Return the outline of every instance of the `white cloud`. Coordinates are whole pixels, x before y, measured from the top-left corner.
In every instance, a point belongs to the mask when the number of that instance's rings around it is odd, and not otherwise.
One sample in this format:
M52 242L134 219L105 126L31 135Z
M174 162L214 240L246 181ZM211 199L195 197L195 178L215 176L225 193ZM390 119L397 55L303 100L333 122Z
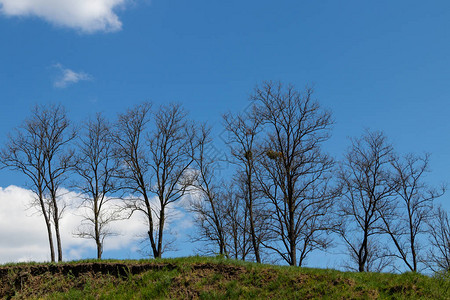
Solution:
M0 10L4 15L11 16L36 16L56 25L76 29L86 33L93 33L99 31L111 32L120 30L122 26L121 22L115 11L124 5L127 0L0 0Z
M27 261L50 261L48 239L45 224L42 216L38 214L34 208L27 209L33 198L33 193L26 189L15 186L11 186L4 188L0 188L0 263ZM64 260L74 260L84 258L94 258L96 246L93 240L78 238L73 236L82 220L80 209L76 207L80 200L75 192L63 191L64 197L63 201L74 205L68 207L61 221L60 226ZM109 251L120 251L126 255L136 257L141 257L139 251L141 247L140 243L148 230L142 215L136 214L129 219L117 221L111 224L111 229L120 235L110 237L105 240L104 247L105 255ZM190 217L186 215L180 204L168 208L172 217L166 228L175 231L175 236L180 238L186 230L191 227Z
M57 78L54 82L54 86L58 88L64 88L71 84L74 84L80 81L86 81L91 80L94 78L92 76L84 72L76 72L70 69L66 68L65 68L60 64L56 64L52 67L57 68L60 73Z
M45 224L43 217L36 212L34 208L26 209L33 198L32 191L15 186L10 186L6 188L0 188L0 263L26 261L50 261L48 239ZM88 257L87 252L95 253L95 245L94 241L75 237L74 234L82 219L78 210L75 205L67 208L61 221L60 226L64 260L73 260ZM127 220L117 221L114 225L120 232L119 236L112 237L105 240L105 251L114 249L117 250L132 248L138 243L139 235L146 229L139 218L133 217ZM75 193L66 191L64 197L64 201L74 203L78 199Z
M48 247L46 243L46 233L45 224L39 215L26 216L32 213L29 211L25 211L26 206L29 204L32 198L32 192L15 186L11 186L4 189L0 187L0 263L14 261L37 260L49 260L48 251Z

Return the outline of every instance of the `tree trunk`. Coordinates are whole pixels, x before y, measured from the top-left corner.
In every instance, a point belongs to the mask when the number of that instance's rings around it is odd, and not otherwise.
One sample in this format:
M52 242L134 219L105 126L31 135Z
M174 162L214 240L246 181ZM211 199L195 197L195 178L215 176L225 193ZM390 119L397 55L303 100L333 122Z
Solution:
M252 180L250 173L247 178L248 182L248 188L247 186L248 192L248 205L250 224L250 229L253 249L255 254L255 258L257 263L261 263L261 260L259 250L259 243L258 243L254 224L253 209L253 193L251 184Z
M99 226L97 217L96 216L95 223L95 240L97 248L97 259L99 259L100 261L102 254L102 247L101 238L99 232Z
M55 262L55 253L53 243L53 238L52 234L51 223L46 214L44 214L45 218L46 225L47 229L49 243L51 258L51 262Z
M57 194L53 192L51 195L53 204L53 218L57 243L58 258L58 262L60 262L63 260L62 251L62 247L60 234L59 225L59 212L57 204L56 195Z
M39 199L41 207L41 210L43 214L46 225L49 243L51 259L51 262L55 262L55 254L53 242L52 228L51 227L50 217L47 212L45 208L45 205L42 194L40 196L39 194Z
M157 247L154 238L153 234L154 230L153 222L152 218L149 218L149 229L148 234L152 250L153 254L154 259L155 258L159 257L158 254ZM149 213L151 214L151 210Z
M368 250L368 239L366 234L365 233L364 238L361 247L358 254L358 271L360 272L364 272L365 270L365 265L367 260Z
M413 272L417 272L417 256L415 248L415 240L413 235L411 233L411 253L413 261Z
M290 208L289 219L289 230L288 234L289 242L289 255L291 260L290 265L295 266L297 261L296 256L296 244L294 228L294 215L292 210Z
M62 251L62 246L60 234L59 227L59 222L58 218L55 218L55 230L57 242L58 260L58 262L61 262L63 260Z
M164 230L165 216L165 207L162 205L161 207L159 223L158 234L158 241L157 258L161 258L162 254L162 243Z
M146 207L149 227L148 234L152 251L153 253L153 257L156 258L158 257L158 253L156 245L153 234L154 232L154 226L153 221L152 212L150 204L143 180L141 176L140 179L139 184L142 189L141 193L142 193Z

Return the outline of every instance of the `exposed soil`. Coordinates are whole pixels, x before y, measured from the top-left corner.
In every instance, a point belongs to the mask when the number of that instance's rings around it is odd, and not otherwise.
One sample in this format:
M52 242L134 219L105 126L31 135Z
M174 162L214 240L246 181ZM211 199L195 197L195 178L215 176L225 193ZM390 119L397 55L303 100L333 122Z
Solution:
M118 277L127 277L129 274L134 275L151 270L163 270L161 269L171 270L176 269L175 265L169 263L165 264L154 264L150 263L144 264L134 264L136 265L117 263L81 263L79 264L59 264L37 265L23 265L0 267L0 278L4 277L12 272L20 274L28 274L34 276L38 276L46 273L66 275L70 274L74 276L78 276L84 273L109 274Z

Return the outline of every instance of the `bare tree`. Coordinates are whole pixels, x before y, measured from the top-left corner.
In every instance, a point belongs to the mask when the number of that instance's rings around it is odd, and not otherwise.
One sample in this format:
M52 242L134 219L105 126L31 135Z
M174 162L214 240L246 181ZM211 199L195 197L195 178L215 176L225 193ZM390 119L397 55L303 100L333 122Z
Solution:
M339 225L335 230L342 238L349 250L349 254L357 264L358 272L371 271L370 266L376 263L375 258L383 258L373 251L379 251L380 246L374 237L381 234L381 212L390 207L395 188L392 183L392 176L389 169L393 158L393 149L382 132L368 132L360 138L352 140L352 145L346 154L339 173L339 180L341 184L342 193L337 214Z
M429 240L431 245L426 262L427 266L434 272L450 272L450 219L447 212L440 206L436 211L434 216L429 222Z
M155 245L152 245L153 251L158 255L155 257L161 257L163 249L163 238L167 207L182 197L186 191L186 187L183 181L185 180L185 173L188 169L193 161L192 154L194 150L192 142L195 136L196 130L194 125L189 123L187 119L187 114L181 106L177 104L170 104L162 107L154 114L155 124L155 129L148 137L149 149L150 153L149 166L152 170L154 176L151 191L157 198L159 203L159 210L157 214L158 224L158 231L155 235Z
M161 257L164 249L163 244L164 228L168 206L181 198L185 192L185 186L181 182L186 171L192 162L192 142L195 131L187 120L187 115L180 105L172 104L160 107L153 115L154 128L149 129L150 113L150 104L147 103L136 107L126 113L119 116L116 138L117 149L116 153L118 158L122 163L119 175L123 182L123 188L140 195L128 204L132 211L140 211L147 217L149 227L148 234L154 257ZM151 200L153 195L156 199L156 204Z
M427 231L426 224L432 216L433 206L433 200L444 194L444 188L439 191L430 187L425 183L423 178L428 171L429 159L428 153L421 157L411 154L407 154L403 159L397 158L392 162L394 177L395 192L396 200L393 204L390 209L384 209L381 215L384 225L383 231L389 235L395 246L396 252L391 254L395 257L401 259L411 271L418 272L418 263L424 259L420 254L422 248L419 242L419 236Z
M221 180L218 172L221 168L221 164L225 162L223 158L218 157L210 150L214 148L213 141L211 137L211 129L203 125L200 129L195 146L196 150L194 160L190 172L190 179L186 181L189 186L189 192L192 198L190 210L194 215L194 219L199 231L193 240L200 241L204 243L200 252L218 254L245 260L249 254L251 249L248 224L249 216L246 204L238 191L234 182L228 184ZM238 180L237 183L243 183L243 180Z
M16 129L14 133L8 136L8 144L2 149L0 154L2 167L7 167L21 172L27 176L30 182L29 187L36 196L31 205L37 208L44 218L46 226L50 250L51 261L55 262L55 253L54 249L51 216L51 202L45 196L45 182L44 177L46 173L45 154L43 144L44 144L45 130L36 110L34 110L32 116L24 121L22 125Z
M225 195L221 187L222 183L218 180L216 172L218 168L220 161L215 158L208 155L208 150L211 145L211 129L203 125L197 138L196 147L194 154L192 168L189 172L189 180L186 181L188 191L191 195L191 200L190 210L194 215L195 222L199 230L198 237L194 240L208 243L212 243L213 248L219 248L219 255L228 255L227 245L226 218L228 207L229 194Z
M97 247L97 258L101 260L103 249L104 241L106 237L116 235L109 227L110 223L121 218L118 208L112 205L113 193L117 190L116 175L117 165L114 160L113 151L113 141L110 123L101 114L97 114L95 118L87 121L84 125L84 130L83 135L79 138L78 149L79 154L76 157L75 170L81 179L77 187L83 200L81 207L85 209L84 219L76 234L78 237L90 239L94 239Z
M61 187L67 177L67 172L71 166L72 151L68 150L68 145L75 135L75 131L70 130L70 124L64 108L59 105L37 106L33 109L32 114L16 132L15 136L10 136L8 146L1 152L4 165L23 172L32 182L32 189L36 195L36 201L34 205L38 206L45 220L48 234L51 256L51 260L55 261L51 224L53 224L56 237L58 257L58 261L62 261L62 249L59 223L67 204L62 200Z
M58 255L58 261L62 261L62 248L60 232L60 226L59 222L68 204L64 202L63 196L61 188L67 179L68 171L72 168L74 151L69 148L69 143L76 137L76 130L72 129L65 110L61 105L52 105L48 107L37 107L35 114L41 123L44 130L44 141L43 145L46 170L46 175L44 178L46 188L51 205L52 218L56 236Z
M227 225L227 213L230 208L228 195L222 194L222 190L214 192L214 196L210 190L208 195L204 195L204 191L200 191L193 197L189 211L194 214L194 221L198 229L196 236L191 239L195 242L203 242L200 252L207 254L217 254L226 256L230 255L228 230ZM231 246L237 248L238 237L237 232L231 232L236 234L234 242ZM235 226L233 229L238 230Z
M264 245L279 254L288 264L301 266L309 253L318 248L322 249L328 246L329 240L321 234L329 228L328 217L333 204L331 191L329 187L330 175L333 165L333 160L321 150L321 144L329 138L329 131L333 122L330 113L321 109L320 105L312 97L312 90L308 89L302 94L295 90L293 86L284 86L280 83L276 84L269 82L257 88L252 98L256 107L257 112L264 122L264 131L265 137L263 147L265 155L261 156L258 180L265 195L271 202L272 222L272 235L277 237L276 241Z
M227 142L230 148L231 154L233 158L232 162L237 166L237 185L241 187L241 196L246 206L245 212L242 216L246 217L244 225L248 225L248 232L250 236L253 253L257 263L261 263L261 241L265 240L266 232L262 229L266 228L265 224L268 218L266 213L265 204L260 189L257 185L256 173L256 161L261 151L256 147L258 133L262 130L262 120L254 109L249 112L236 115L228 114L224 115L225 128L228 133L229 138Z
M251 236L250 221L250 216L248 208L248 203L243 195L246 195L244 180L238 180L237 182L233 182L229 185L225 186L225 189L222 194L223 201L225 204L225 226L224 228L226 233L229 256L235 258L233 259L247 260L254 250ZM237 184L243 185L240 192ZM255 220L255 227L259 225L258 220Z
M137 197L127 203L132 212L139 211L145 215L148 227L148 235L152 246L155 245L153 237L154 227L154 212L153 203L151 203L150 184L149 178L151 177L149 165L149 155L145 140L148 129L148 124L150 120L150 115L151 103L144 103L128 110L124 113L119 115L117 125L117 129L114 135L115 143L115 156L118 161L119 166L118 170L118 177L121 182L121 188L131 193L132 197ZM158 253L154 252L155 258Z

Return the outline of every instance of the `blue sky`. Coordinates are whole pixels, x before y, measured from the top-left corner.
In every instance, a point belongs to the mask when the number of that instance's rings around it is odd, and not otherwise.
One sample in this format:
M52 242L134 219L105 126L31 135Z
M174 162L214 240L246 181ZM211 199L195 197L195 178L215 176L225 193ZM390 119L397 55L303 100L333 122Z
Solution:
M223 112L244 110L254 86L264 80L278 80L296 85L300 90L306 85L314 85L316 98L333 113L336 124L327 149L338 158L349 144L347 137L360 135L364 128L384 130L399 152L432 152L430 183L450 182L450 124L447 119L450 112L450 4L446 1L271 1L255 1L97 0L95 8L90 6L89 1L61 0L40 1L22 0L0 0L0 141L27 116L31 107L37 103L59 102L66 106L72 119L78 122L99 111L111 117L135 104L149 100L157 104L173 101L183 103L194 119L211 122L219 131ZM11 185L23 186L23 178L6 171L0 171L0 186L5 188ZM449 209L448 195L439 200Z

